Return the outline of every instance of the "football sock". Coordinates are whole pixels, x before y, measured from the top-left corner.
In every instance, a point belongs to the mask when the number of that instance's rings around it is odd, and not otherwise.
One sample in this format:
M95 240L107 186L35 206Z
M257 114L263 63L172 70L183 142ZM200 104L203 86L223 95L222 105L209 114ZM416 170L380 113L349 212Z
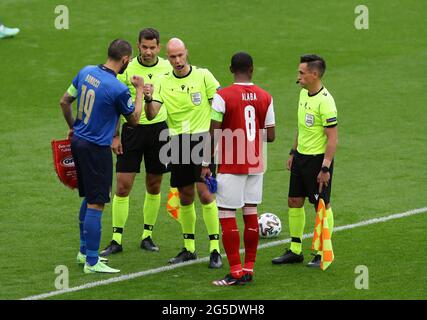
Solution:
M244 234L245 256L243 271L249 273L253 274L254 264L256 259L257 249L259 238L259 231L257 211L257 207L243 207L243 217L245 225Z
M144 218L144 230L142 235L142 239L144 239L152 235L152 231L156 221L160 207L161 197L160 193L158 194L149 194L147 191L146 193L143 210Z
M239 251L240 247L240 237L238 228L235 217L229 217L227 218L220 218L220 221L222 229L222 240L224 248L225 249L230 268L231 275L235 278L241 278L243 273Z
M230 273L234 278L239 279L243 276L243 272L241 264L237 264L237 265L230 266Z
M101 221L102 211L90 208L87 208L86 215L84 225L84 232L86 239L86 253L87 257L86 260L89 265L94 266L98 261L98 252L100 243L101 235Z
M79 215L79 219L80 239L80 251L82 254L86 254L86 242L84 234L84 224L87 207L87 202L86 198L83 198L83 200L81 204Z
M289 208L289 226L291 239L291 243L290 250L294 253L299 255L302 251L302 237L305 225L305 211L304 206L300 208Z
M114 195L112 206L112 214L113 236L113 240L120 244L122 243L122 236L123 230L127 220L129 211L129 196L123 197L117 196L119 195Z
M195 243L194 236L195 232L196 216L194 201L192 204L184 206L185 205L181 205L180 217L179 222L180 222L184 239L184 247L189 251L193 253L195 250Z
M210 247L209 249L211 253L215 249L220 253L219 244L219 228L218 209L215 200L210 203L202 205L203 215L204 222L209 235L210 243Z

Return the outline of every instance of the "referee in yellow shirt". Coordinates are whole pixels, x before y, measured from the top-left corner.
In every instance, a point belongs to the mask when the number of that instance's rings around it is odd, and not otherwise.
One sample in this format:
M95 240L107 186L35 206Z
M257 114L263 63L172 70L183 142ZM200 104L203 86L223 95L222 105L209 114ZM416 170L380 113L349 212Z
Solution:
M302 236L304 231L305 221L304 201L307 196L310 202L316 206L319 198L323 198L326 206L329 227L332 237L333 223L333 214L330 202L331 187L333 171L334 157L338 141L337 118L337 111L333 97L324 86L321 80L326 68L324 59L316 55L305 55L300 58L298 82L302 88L300 95L298 107L298 129L296 138L287 163L287 169L291 171L288 200L289 212L289 227L291 239L291 246L284 254L271 260L273 264L303 263L302 244ZM320 267L321 256L315 252L312 262L307 263L309 267Z
M144 229L141 238L141 249L153 252L159 251L159 247L153 241L152 234L158 216L161 200L161 186L163 174L171 170L159 160L159 150L169 142L158 140L161 133L168 129L166 121L167 117L166 110L162 110L154 119L149 121L142 110L139 124L135 127L130 126L127 122L123 122L122 131L120 136L118 128L112 144L112 150L117 156L116 170L117 186L112 204L112 221L113 233L111 243L101 252L101 257L122 252L122 238L129 213L130 194L137 175L140 171L142 161L144 161L146 190L143 209ZM146 28L140 31L137 44L139 51L138 56L133 59L124 73L116 77L129 88L133 101L136 93L130 81L134 75L143 77L145 84L157 84L163 76L172 69L168 61L158 56L160 49L160 34L156 29Z
M220 268L222 264L219 245L219 225L218 210L214 196L201 178L202 165L211 167L211 171L214 172L212 164L203 162L203 146L209 135L211 108L211 102L220 84L208 69L200 68L189 64L187 49L183 41L177 38L172 38L167 45L167 58L174 69L163 77L157 87L145 86L144 94L145 98L145 111L147 119L152 119L162 110L166 110L170 136L171 136L171 187L178 187L180 200L180 212L179 221L181 225L184 241L184 248L177 256L169 260L170 265L196 259L195 240L196 213L194 203L196 190L202 206L203 217L209 236L210 268Z

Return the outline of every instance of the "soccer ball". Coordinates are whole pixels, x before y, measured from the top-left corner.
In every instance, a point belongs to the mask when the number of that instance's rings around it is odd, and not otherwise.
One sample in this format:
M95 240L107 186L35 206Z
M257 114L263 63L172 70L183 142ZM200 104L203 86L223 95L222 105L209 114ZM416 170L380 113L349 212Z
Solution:
M280 219L274 214L272 213L264 213L258 218L259 230L259 234L261 238L272 238L277 237L280 233L282 228Z

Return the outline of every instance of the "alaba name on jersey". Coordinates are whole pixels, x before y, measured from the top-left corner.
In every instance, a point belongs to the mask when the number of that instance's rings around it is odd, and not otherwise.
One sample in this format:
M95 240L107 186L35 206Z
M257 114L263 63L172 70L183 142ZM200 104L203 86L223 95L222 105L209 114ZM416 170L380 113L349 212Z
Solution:
M218 142L218 173L243 174L258 174L263 173L264 169L263 158L263 129L275 126L275 120L273 102L271 95L266 91L259 87L251 83L236 83L220 90L215 95L212 103L213 115L211 119L222 122L222 135Z

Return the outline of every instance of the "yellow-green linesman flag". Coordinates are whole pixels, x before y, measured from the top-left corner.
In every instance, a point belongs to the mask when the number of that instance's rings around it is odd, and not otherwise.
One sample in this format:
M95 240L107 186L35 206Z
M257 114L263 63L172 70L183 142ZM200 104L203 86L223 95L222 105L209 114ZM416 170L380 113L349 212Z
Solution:
M325 271L330 265L334 259L334 257L332 245L330 232L328 224L327 215L325 204L323 199L320 199L318 204L315 223L314 233L312 243L312 249L317 250L321 257L321 261L320 268Z

